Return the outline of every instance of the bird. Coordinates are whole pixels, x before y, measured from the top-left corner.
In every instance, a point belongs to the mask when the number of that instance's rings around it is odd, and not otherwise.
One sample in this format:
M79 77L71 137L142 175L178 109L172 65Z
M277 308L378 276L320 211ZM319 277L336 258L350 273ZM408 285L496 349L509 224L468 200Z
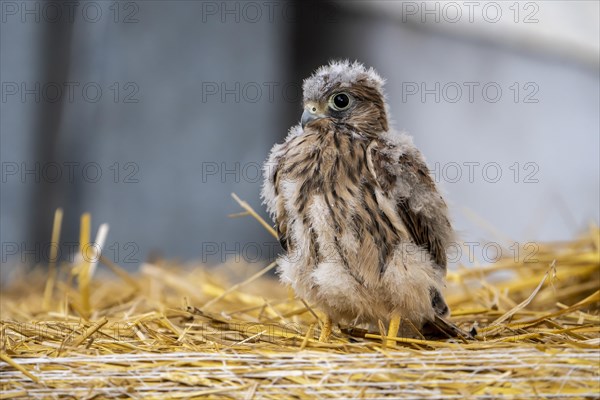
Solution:
M356 61L332 60L303 81L303 112L299 123L291 127L283 143L274 145L263 168L264 179L261 194L284 252L277 260L277 271L282 282L291 286L297 296L324 313L319 340L328 342L334 324L367 325L376 328L388 324L387 341L406 330L401 327L413 327L419 332L427 322L444 321L449 315L449 308L443 297L447 267L447 251L454 237L448 207L430 174L423 155L414 145L412 137L391 127L389 110L384 89L384 80L373 68Z

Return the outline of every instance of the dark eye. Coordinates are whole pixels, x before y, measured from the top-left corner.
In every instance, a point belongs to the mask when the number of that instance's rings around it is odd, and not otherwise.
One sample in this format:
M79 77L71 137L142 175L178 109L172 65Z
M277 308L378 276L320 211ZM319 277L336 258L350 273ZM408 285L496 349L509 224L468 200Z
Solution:
M351 100L349 96L345 93L339 93L334 95L333 95L330 101L330 102L332 106L335 110L343 110L349 107Z

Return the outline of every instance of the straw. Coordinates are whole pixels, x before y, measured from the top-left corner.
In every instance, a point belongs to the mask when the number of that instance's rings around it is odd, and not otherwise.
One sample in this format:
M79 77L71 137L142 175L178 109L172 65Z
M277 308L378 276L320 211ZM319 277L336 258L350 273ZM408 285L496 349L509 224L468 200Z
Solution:
M386 327L335 325L329 342L319 342L320 309L294 296L271 273L277 264L234 262L212 268L201 264L183 265L167 260L156 260L130 272L101 255L96 274L81 277L84 269L76 266L73 273L50 284L47 272L35 270L7 284L0 295L0 398L173 398L207 397L212 398L419 398L440 399L473 398L597 398L600 388L600 246L598 226L592 226L579 237L566 242L540 243L534 260L506 258L491 265L470 268L452 267L445 295L452 312L451 323L474 335L475 339L439 337L388 337ZM89 221L82 220L81 243L89 243ZM245 214L260 220L257 212L238 198ZM59 241L60 218L55 217L52 242ZM73 277L78 278L78 288L70 284Z

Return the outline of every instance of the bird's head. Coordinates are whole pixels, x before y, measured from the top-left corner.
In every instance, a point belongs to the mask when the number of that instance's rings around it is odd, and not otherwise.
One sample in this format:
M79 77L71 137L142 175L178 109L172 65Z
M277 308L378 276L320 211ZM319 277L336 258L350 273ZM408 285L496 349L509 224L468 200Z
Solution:
M303 100L304 110L301 121L303 128L316 120L328 119L335 124L343 124L363 135L373 136L388 130L388 123L385 99L383 91L384 80L371 68L367 69L362 63L345 61L333 61L326 65L321 67L310 77L304 80L303 87Z

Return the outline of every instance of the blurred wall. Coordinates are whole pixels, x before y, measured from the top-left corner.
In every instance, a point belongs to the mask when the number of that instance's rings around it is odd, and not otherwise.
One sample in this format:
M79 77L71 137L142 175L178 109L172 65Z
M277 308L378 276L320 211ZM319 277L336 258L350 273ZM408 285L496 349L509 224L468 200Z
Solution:
M301 83L315 68L333 58L358 59L376 68L387 80L387 92L395 127L413 134L451 205L454 220L463 241L500 242L568 239L599 218L599 118L598 3L584 2L482 2L474 9L459 2L381 2L214 2L210 1L58 2L4 2L0 29L2 98L0 116L2 176L0 223L3 275L11 265L45 263L54 208L65 208L62 254L65 259L77 238L79 214L90 210L95 228L102 222L111 224L106 255L123 266L134 267L155 252L167 257L216 263L228 258L271 259L280 248L253 219L228 219L227 215L241 210L229 195L236 193L264 215L258 196L262 180L257 171L270 149L300 117ZM478 248L475 259L484 256Z

